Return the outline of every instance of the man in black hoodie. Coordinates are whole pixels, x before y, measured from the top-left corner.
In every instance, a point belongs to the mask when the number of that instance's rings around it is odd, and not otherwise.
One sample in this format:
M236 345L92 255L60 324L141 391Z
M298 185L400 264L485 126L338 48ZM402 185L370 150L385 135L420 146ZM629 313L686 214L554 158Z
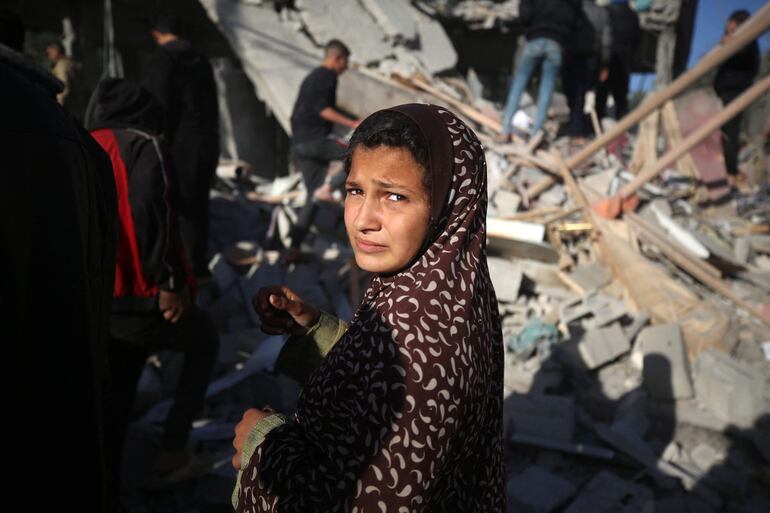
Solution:
M178 36L178 20L171 16L160 16L154 21L151 34L158 46L151 56L148 67L146 86L165 111L164 130L170 144L171 153L177 170L180 184L178 205L182 239L192 263L193 271L197 277L209 276L207 257L209 192L219 159L218 102L216 86L211 67L207 60L196 52L188 41Z
M98 85L93 97L89 128L93 137L110 156L117 188L119 231L110 327L108 400L105 405L108 416L108 447L113 458L113 472L117 477L125 430L128 424L138 379L149 353L163 348L184 353L184 364L175 389L174 401L166 421L155 468L159 477L180 478L195 465L194 459L185 449L192 422L201 409L218 350L218 336L210 316L196 307L190 296L194 285L179 235L174 201L177 193L174 169L158 133L161 123L161 113L151 94L141 87L121 79L106 79Z
M714 88L724 105L728 104L751 86L759 70L760 59L759 48L756 41L752 41L736 54L721 65L718 69L714 82ZM743 114L738 114L725 124L722 129L724 135L723 148L726 170L733 179L738 176L738 156L740 148L740 130ZM726 24L725 33L722 39L722 45L731 38L738 27L750 17L750 13L745 10L738 10L731 14Z
M543 127L562 62L564 44L574 29L574 24L580 8L580 0L522 0L520 4L519 20L524 29L527 42L508 96L502 122L501 139L506 140L510 139L512 120L519 106L521 97L529 81L537 67L541 67L540 85L537 103L537 115L531 130L533 135Z

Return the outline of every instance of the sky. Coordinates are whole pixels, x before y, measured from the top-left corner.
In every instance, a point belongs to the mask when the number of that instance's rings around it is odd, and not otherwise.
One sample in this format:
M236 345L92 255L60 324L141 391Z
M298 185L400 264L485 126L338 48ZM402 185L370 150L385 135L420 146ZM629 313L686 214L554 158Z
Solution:
M688 67L692 67L712 48L718 43L723 33L725 23L730 14L735 10L746 9L753 14L767 1L763 0L698 0L694 32ZM633 75L631 83L631 91L635 91L641 88L648 89L654 85L654 75ZM763 52L770 48L770 34L766 33L759 40L760 47Z

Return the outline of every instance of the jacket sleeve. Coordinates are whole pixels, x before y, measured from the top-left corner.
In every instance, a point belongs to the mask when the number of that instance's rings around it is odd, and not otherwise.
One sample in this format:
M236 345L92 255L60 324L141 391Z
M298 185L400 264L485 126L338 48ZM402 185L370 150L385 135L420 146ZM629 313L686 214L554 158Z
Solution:
M159 139L152 137L138 137L135 141L130 165L129 190L129 198L137 243L139 248L143 275L164 290L177 291L184 288L186 275L184 267L183 251L177 225L176 212L173 207L174 193L174 179L170 161Z
M333 398L320 411L315 407L314 414L320 419L309 422L299 413L292 419L275 419L277 426L266 434L243 469L235 502L237 511L245 511L256 505L260 511L329 511L335 507L350 510L355 506L360 511L379 511L379 503L386 503L389 511L427 511L436 479L448 470L453 453L452 449L462 435L457 428L464 403L459 379L447 384L442 374L446 369L429 359L424 365L417 364L418 354L411 354L407 359L414 358L414 364L401 363L409 350L397 349L399 364L386 357L372 363L371 368L355 376L355 369L340 373L341 386L321 392Z

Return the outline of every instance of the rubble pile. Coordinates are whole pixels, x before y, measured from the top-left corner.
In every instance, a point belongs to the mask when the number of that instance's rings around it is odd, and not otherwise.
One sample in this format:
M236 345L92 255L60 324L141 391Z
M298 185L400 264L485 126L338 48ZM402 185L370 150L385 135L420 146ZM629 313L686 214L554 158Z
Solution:
M499 303L506 354L504 424L509 512L754 512L770 510L770 210L767 169L731 193L723 166L714 165L714 147L700 145L639 186L621 219L604 219L593 210L597 201L612 197L692 132L692 106L706 103L680 97L645 118L638 130L622 133L571 169L563 163L589 144L556 137L558 125L569 114L563 95L554 97L546 137L526 131L535 111L532 99L525 99L514 123L518 134L511 143L496 143L500 114L472 79L434 75L454 65L449 53L429 53L441 45L414 46L425 37L443 38L421 9L454 14L482 24L514 13L518 2L420 2L360 1L355 6L367 23L344 23L350 42L366 31L358 67L341 78L339 100L358 116L388 105L418 100L445 104L473 126L485 146L488 176L488 264ZM236 475L230 466L232 429L246 408L266 405L291 414L299 389L298 383L272 370L284 339L263 335L249 302L261 285L284 284L339 318L350 319L368 278L357 270L343 233L340 200L324 202L302 263L286 264L279 257L298 209L308 195L296 174L265 183L238 163L219 167L217 196L212 202L213 282L201 290L199 302L216 320L222 341L216 379L210 386L205 415L193 432L194 443L216 463L188 497L213 496L217 488L229 494ZM277 10L272 2L200 0L242 59L259 93L285 127L300 79L316 62L337 2L294 2L294 9ZM143 417L133 431L134 462L153 437L178 362L166 354L147 366L139 393ZM743 164L764 158L754 146L742 154Z

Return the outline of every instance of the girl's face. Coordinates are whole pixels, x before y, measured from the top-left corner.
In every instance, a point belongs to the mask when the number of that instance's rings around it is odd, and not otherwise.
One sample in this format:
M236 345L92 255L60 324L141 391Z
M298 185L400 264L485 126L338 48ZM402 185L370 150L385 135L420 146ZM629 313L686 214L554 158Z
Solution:
M427 234L430 214L430 198L422 182L423 168L414 159L408 149L383 146L373 148L359 147L354 151L346 184L347 192L344 211L346 229L359 267L371 273L388 274L399 271L409 263L420 248Z

